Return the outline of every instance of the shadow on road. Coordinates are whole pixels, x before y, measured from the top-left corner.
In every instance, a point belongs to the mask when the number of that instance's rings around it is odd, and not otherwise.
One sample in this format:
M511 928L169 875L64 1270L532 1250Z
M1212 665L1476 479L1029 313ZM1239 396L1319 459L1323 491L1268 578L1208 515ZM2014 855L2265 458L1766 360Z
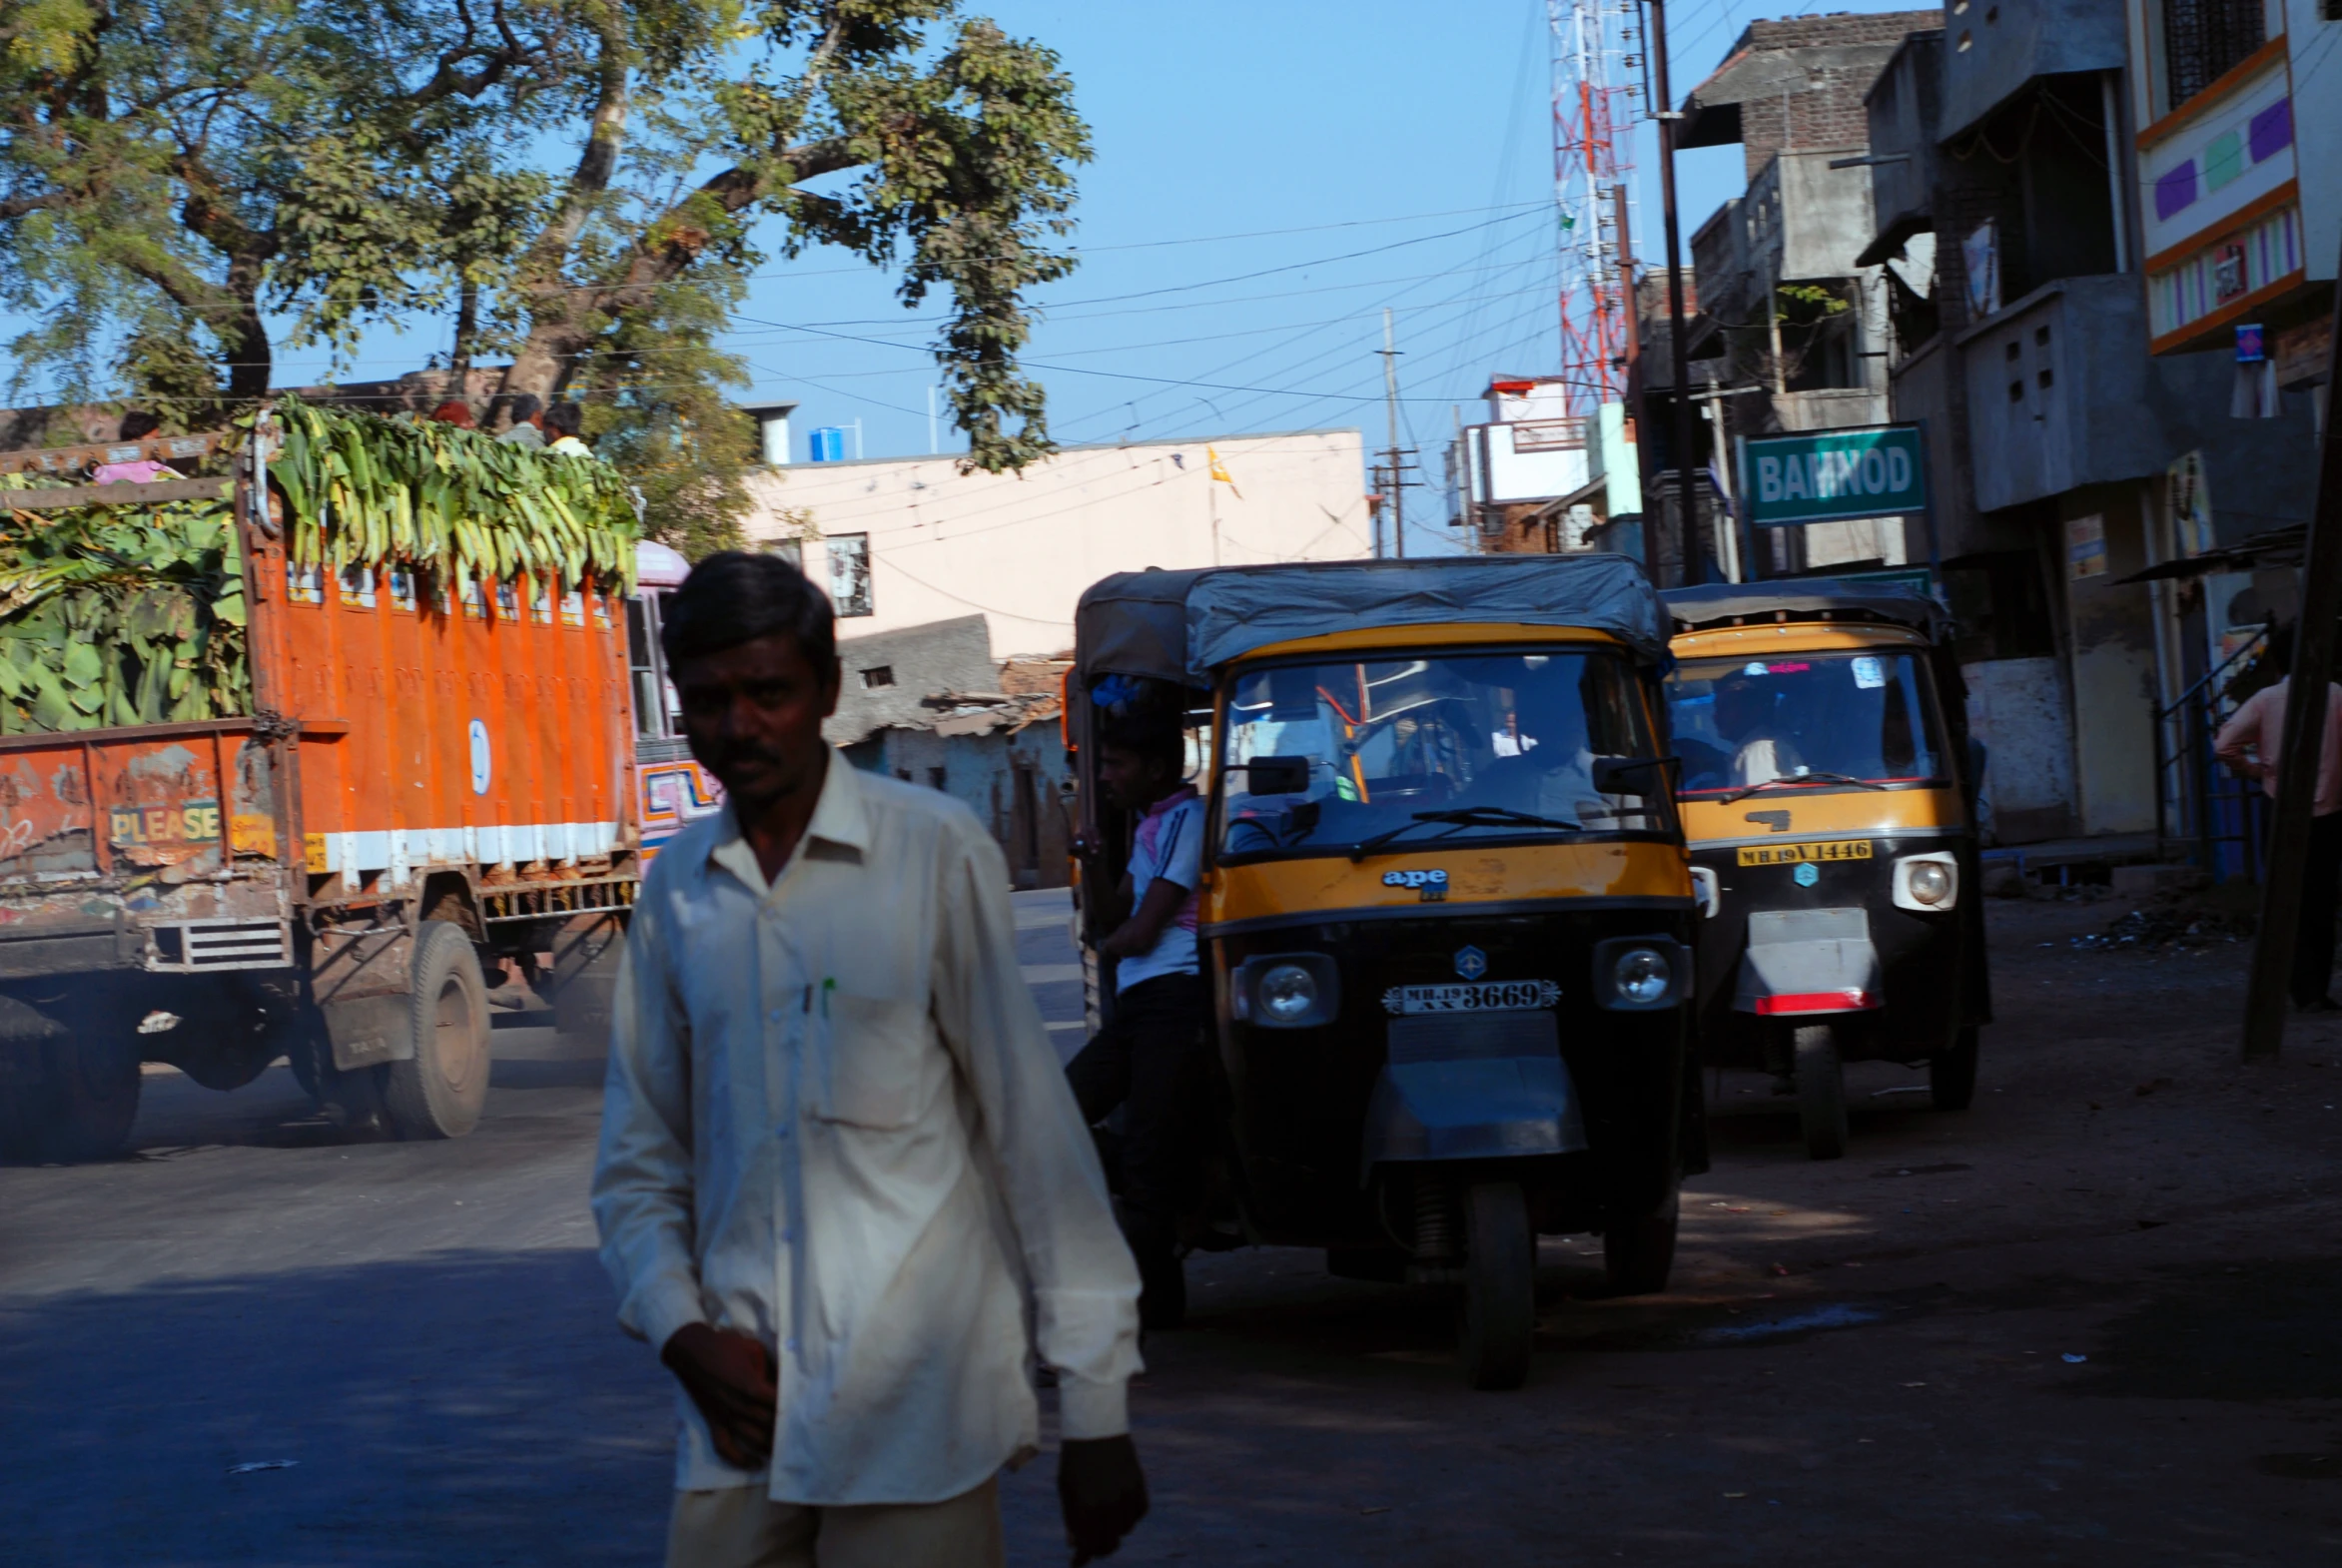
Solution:
M0 1309L0 1402L14 1436L0 1474L0 1516L9 1519L9 1561L62 1564L641 1564L657 1561L667 1502L672 1404L654 1359L613 1327L609 1286L590 1251L567 1249L496 1254L452 1253L394 1263L168 1284L117 1294L76 1292ZM232 1475L234 1466L283 1460L292 1467Z

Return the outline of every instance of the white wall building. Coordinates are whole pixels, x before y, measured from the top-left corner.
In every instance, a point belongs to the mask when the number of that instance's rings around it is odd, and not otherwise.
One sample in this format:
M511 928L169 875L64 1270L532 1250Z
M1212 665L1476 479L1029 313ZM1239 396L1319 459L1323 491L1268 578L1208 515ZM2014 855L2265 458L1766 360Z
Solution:
M1071 648L1080 593L1103 576L1126 570L1357 558L1373 547L1360 431L1334 429L1072 447L1020 474L960 473L951 455L792 465L763 472L749 482L756 507L744 521L751 540L777 545L803 536L801 564L839 603L841 638L983 613L997 657L1044 656ZM1213 478L1213 452L1225 479Z

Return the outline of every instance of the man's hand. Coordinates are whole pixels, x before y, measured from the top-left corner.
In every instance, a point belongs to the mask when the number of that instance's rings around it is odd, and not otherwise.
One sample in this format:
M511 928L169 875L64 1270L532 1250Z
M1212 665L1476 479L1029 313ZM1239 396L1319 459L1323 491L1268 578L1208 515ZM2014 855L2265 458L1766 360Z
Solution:
M1133 1440L1128 1434L1109 1438L1064 1441L1057 1483L1074 1567L1115 1554L1124 1537L1146 1516L1149 1506L1147 1488Z
M776 1418L777 1368L771 1351L755 1336L700 1322L678 1329L662 1347L661 1360L678 1378L707 1422L716 1451L726 1464L745 1471L763 1468L770 1460Z

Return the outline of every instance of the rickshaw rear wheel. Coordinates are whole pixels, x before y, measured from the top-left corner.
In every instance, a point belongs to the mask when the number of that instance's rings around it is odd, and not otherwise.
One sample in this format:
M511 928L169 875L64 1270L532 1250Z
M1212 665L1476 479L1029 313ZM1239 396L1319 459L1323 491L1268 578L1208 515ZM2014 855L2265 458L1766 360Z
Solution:
M1941 1111L1963 1111L1969 1109L1974 1094L1980 1048L1979 1031L1973 1025L1960 1030L1952 1049L1930 1060L1930 1079L1934 1106Z
M1844 1156L1850 1135L1842 1059L1833 1025L1820 1024L1798 1027L1794 1035L1795 1074L1803 1139L1810 1159L1834 1160Z
M1534 1336L1534 1244L1523 1190L1517 1181L1472 1183L1464 1195L1466 1250L1460 1340L1461 1358L1467 1382L1475 1389L1504 1390L1522 1387L1528 1377Z
M1680 1197L1671 1195L1662 1213L1613 1222L1604 1232L1604 1257L1608 1284L1614 1293L1622 1295L1650 1294L1665 1291L1670 1277L1679 1228Z

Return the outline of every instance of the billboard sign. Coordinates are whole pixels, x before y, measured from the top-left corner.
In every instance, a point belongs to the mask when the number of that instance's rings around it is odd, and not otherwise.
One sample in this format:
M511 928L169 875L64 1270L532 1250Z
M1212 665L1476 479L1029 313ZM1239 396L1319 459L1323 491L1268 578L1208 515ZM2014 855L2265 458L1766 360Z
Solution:
M1923 513L1929 504L1920 429L1915 425L1888 425L1745 437L1742 442L1742 490L1750 525L1763 527Z

